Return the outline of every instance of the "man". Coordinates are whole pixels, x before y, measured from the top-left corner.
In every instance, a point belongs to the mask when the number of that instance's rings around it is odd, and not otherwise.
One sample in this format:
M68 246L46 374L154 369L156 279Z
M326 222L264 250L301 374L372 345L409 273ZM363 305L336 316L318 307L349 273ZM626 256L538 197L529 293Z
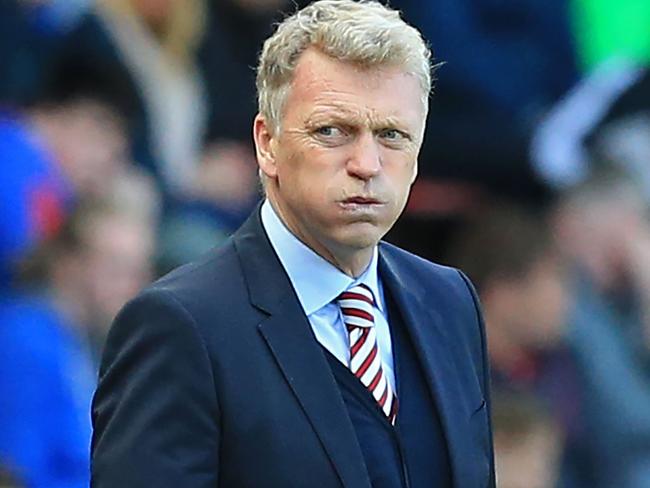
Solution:
M257 158L268 198L231 240L204 260L179 269L148 288L120 313L109 335L94 405L93 478L94 487L371 487L494 487L485 338L476 298L467 280L458 271L434 265L380 241L401 213L417 171L416 161L422 138L430 84L430 56L418 32L401 21L398 14L374 2L320 0L285 20L264 46L258 71L259 113L253 124Z
M567 338L580 376L583 380L582 443L590 448L585 451L585 463L593 467L589 471L578 473L577 480L581 486L598 487L637 487L650 486L650 393L650 226L647 220L647 205L638 179L633 180L615 169L608 168L596 173L564 195L555 209L554 220L559 247L570 279L571 298Z
M492 412L496 462L500 487L574 486L575 473L583 471L585 452L582 380L566 341L566 335L571 292L568 286L566 268L563 264L546 214L511 202L502 201L492 203L464 224L450 247L451 251L447 261L462 268L472 279L481 300L485 325L488 334L493 406ZM551 432L550 424L525 405L532 403L543 403L559 433ZM550 479L559 474L561 482L555 483Z
M105 316L114 315L124 301L142 287L147 279L153 247L153 222L146 220L120 202L83 200L68 218L56 235L42 243L25 267L22 285L0 295L0 342L2 346L0 357L0 396L3 400L0 410L0 465L26 486L87 488L90 480L89 448L91 433L89 409L95 384L95 352L105 335Z
M23 110L0 112L0 161L2 165L0 201L0 270L0 288L7 289L16 276L16 267L38 244L55 235L68 216L78 198L103 198L126 166L126 135L119 101L107 93L114 87L101 80L93 73L80 73L80 68L63 66L56 69L40 97L30 107Z

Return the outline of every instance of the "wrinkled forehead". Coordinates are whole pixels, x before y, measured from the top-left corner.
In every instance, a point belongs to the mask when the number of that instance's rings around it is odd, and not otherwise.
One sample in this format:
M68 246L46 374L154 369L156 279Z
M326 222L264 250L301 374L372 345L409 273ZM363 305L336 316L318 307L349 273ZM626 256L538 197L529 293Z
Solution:
M291 86L298 80L310 80L316 78L320 80L335 80L339 82L351 82L365 88L372 89L380 86L386 77L400 75L405 77L412 78L419 94L424 94L419 78L407 63L388 62L380 64L366 64L353 61L334 58L312 46L300 54L296 63L290 83Z
M295 111L300 111L303 117L315 118L322 117L332 117L358 123L378 123L383 122L422 123L426 112L419 81L416 76L409 73L399 66L379 66L365 67L333 59L320 53L306 52L297 65L294 77L290 85L285 108L285 115Z

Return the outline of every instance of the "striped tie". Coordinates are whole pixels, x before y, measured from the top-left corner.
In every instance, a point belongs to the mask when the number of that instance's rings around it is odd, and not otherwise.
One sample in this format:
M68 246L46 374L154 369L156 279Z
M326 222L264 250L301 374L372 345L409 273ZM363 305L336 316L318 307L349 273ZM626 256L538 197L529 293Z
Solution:
M397 411L397 400L383 370L377 342L373 311L374 300L372 292L366 285L361 284L353 287L339 295L338 301L349 336L350 352L350 370L370 392L390 422L394 424Z

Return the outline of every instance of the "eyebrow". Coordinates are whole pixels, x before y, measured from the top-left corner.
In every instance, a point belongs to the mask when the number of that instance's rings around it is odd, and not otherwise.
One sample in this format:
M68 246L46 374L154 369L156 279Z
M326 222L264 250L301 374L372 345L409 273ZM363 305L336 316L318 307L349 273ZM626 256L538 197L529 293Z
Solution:
M316 125L322 118L326 121L331 121L346 126L365 126L367 121L366 117L361 117L356 113L340 106L330 106L328 111L315 109L305 120L305 125ZM410 130L409 125L392 115L389 115L381 118L370 117L370 124L373 129L384 128L397 128L403 130Z

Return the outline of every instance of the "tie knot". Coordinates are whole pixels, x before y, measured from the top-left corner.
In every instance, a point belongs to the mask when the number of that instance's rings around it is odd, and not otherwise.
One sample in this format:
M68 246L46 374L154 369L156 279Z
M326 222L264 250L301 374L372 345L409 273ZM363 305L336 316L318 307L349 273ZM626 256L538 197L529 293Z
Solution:
M343 292L339 295L337 300L340 302L344 300L356 300L368 303L369 305L373 306L375 303L373 292L371 290L368 286L362 283L354 286Z
M374 317L373 313L374 299L372 291L365 284L361 284L353 287L340 294L337 301L341 309L344 321L348 329L356 327L370 327L374 325Z

